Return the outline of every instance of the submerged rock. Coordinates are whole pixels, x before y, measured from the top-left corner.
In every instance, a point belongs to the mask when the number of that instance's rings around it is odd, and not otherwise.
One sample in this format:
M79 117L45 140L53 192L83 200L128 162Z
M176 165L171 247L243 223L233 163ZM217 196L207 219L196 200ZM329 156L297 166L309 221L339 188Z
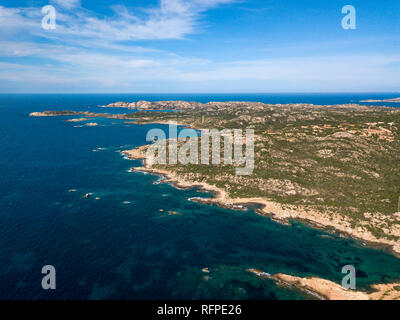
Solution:
M94 122L89 122L91 123L86 123L85 126L98 126L98 123Z
M176 211L170 210L168 213L168 215L182 215L182 214Z
M208 267L206 267L202 269L202 272L205 273L210 273L210 271Z

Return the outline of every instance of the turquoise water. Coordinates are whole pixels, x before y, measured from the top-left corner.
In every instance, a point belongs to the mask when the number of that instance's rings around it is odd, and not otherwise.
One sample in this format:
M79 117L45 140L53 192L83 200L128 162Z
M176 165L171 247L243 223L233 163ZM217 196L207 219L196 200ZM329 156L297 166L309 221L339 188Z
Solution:
M152 128L167 128L161 125L129 125L115 119L93 119L101 125L94 127L74 127L77 123L64 122L70 117L29 118L28 114L33 111L48 110L98 110L97 105L118 101L182 99L206 102L214 100L250 100L276 103L305 102L325 104L350 102L370 98L389 98L397 95L352 95L59 95L0 95L0 194L0 299L237 299L309 299L301 293L278 287L271 280L263 280L247 272L245 268L257 268L270 273L282 272L300 276L312 275L342 282L341 268L349 263L357 267L357 288L366 288L370 283L400 281L400 260L388 252L365 247L353 240L340 238L298 223L286 227L251 211L235 211L188 201L189 197L211 195L193 190L178 190L167 184L157 184L158 177L127 171L140 162L125 159L119 154L122 150L145 144L145 133ZM41 267L48 264L54 265L57 271L57 289L45 291L41 287ZM168 215L169 210L177 211L181 215ZM88 200L83 195L89 192L94 194ZM107 108L106 112L127 112ZM203 273L201 268L209 267L210 273Z

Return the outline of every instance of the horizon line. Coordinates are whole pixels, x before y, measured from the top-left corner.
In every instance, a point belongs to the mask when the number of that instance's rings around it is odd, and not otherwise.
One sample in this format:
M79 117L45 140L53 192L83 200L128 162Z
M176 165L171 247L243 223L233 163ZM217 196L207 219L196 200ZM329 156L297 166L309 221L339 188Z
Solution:
M118 94L141 95L199 95L216 94L241 95L270 94L274 95L285 94L400 94L400 91L347 91L323 92L301 91L297 92L295 91L289 92L290 91L286 92L167 92L169 93L163 92L0 92L0 95L15 94L27 95L28 94L32 95L37 94L37 95L42 94L54 94L52 95L61 94L71 95L88 94L98 95L102 94L106 95L111 94Z

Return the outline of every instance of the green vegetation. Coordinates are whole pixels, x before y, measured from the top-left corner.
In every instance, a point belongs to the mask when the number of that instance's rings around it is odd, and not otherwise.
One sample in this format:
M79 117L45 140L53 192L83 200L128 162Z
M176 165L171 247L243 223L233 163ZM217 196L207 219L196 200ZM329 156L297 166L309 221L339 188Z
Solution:
M399 237L387 231L394 227L399 228L400 220L393 214L400 209L400 113L397 109L355 106L330 106L322 107L307 105L294 105L280 106L242 103L231 106L227 105L214 108L210 106L192 110L182 110L178 113L152 112L142 112L134 114L140 123L163 122L172 120L196 128L233 128L240 129L253 128L256 134L255 149L255 170L251 176L235 176L234 167L227 165L158 165L158 167L174 171L189 180L203 181L226 190L230 196L243 198L264 197L284 204L309 207L325 212L330 211L339 213L350 219L353 228L361 226L379 238L385 237L396 241Z
M235 176L235 165L157 165L157 167L170 170L188 181L201 181L225 189L232 198L264 198L295 207L310 208L322 213L338 214L349 222L352 228L369 231L378 238L385 238L389 240L398 240L400 235L400 214L394 214L400 211L400 109L381 107L370 107L355 105L317 106L304 104L274 105L251 102L212 102L205 104L193 102L167 101L163 102L138 102L136 107L141 108L139 112L112 115L85 112L61 111L30 114L35 116L64 115L83 115L89 117L103 117L128 120L140 124L174 121L193 128L214 129L255 129L255 166L253 174L246 176ZM164 112L169 109L176 112Z

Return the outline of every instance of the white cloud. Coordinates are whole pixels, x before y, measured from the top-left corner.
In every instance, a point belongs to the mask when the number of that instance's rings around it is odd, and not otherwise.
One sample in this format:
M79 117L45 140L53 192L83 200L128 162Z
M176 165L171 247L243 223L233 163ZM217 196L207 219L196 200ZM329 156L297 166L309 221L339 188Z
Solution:
M219 64L210 70L194 72L189 72L181 74L182 80L189 81L198 81L217 80L221 81L232 80L247 80L282 81L286 80L295 81L301 81L307 83L317 83L321 81L328 83L340 83L344 86L353 86L355 82L359 84L373 80L396 83L400 86L400 78L398 78L395 71L389 73L386 67L400 58L400 56L385 56L364 54L366 55L351 55L324 57L317 57L288 58L284 59L280 58L265 60L236 61Z
M131 45L133 40L151 40L182 39L198 31L204 11L234 1L230 0L161 0L157 6L132 12L122 5L114 7L115 14L101 19L94 13L79 6L79 1L67 0L53 0L52 3L63 4L63 8L68 9L57 13L57 29L49 31L41 29L41 8L7 8L0 6L0 57L11 57L20 62L10 63L0 62L0 84L11 83L29 89L33 86L40 86L54 90L68 90L83 91L140 91L142 87L155 91L171 90L176 92L186 89L193 92L200 91L273 91L283 87L287 91L346 91L365 90L376 91L400 88L400 80L397 68L387 66L399 65L400 56L376 56L364 54L354 55L320 56L316 58L299 57L295 49L285 51L293 53L293 57L245 61L216 62L189 56L183 57L172 52Z
M115 15L99 19L95 13L79 7L80 1L71 1L53 0L52 4L57 4L70 11L57 12L57 29L49 31L41 29L41 8L7 8L0 5L0 57L34 58L28 62L7 65L7 72L1 72L1 79L25 83L30 80L41 83L48 81L49 86L63 82L67 83L91 81L93 86L117 85L118 81L128 83L133 80L146 79L167 79L182 68L209 63L202 59L184 58L169 52L140 47L125 43L126 40L181 39L186 35L195 32L195 27L200 13L219 4L231 2L233 0L223 0L205 1L161 0L158 6L145 9L133 13L123 6L114 7ZM43 41L32 41L39 37ZM39 65L44 61L47 65Z
M115 15L102 19L87 11L80 11L77 15L71 14L62 18L64 25L55 32L68 36L88 37L100 39L104 39L117 41L128 40L152 40L175 39L182 39L187 35L195 32L200 14L221 4L233 2L235 0L160 0L159 5L151 8L141 10L141 12L133 12L129 10L124 6L114 6Z
M204 60L172 58L152 59L139 59L86 52L71 51L62 53L63 48L54 48L55 58L61 64L51 65L30 66L14 63L0 64L0 80L16 81L27 86L32 83L56 90L55 88L73 88L77 91L137 92L146 88L160 92L165 90L194 92L201 91L235 91L239 92L304 91L346 92L353 91L378 91L397 90L400 86L400 79L397 72L388 66L399 61L400 56L386 56L360 55L336 57L276 59L214 63Z
M57 29L49 31L40 29L41 14L39 8L7 8L0 6L0 28L6 27L14 32L23 31L44 37L66 41L73 38L80 38L113 41L144 40L182 39L187 35L195 32L200 14L209 9L221 4L232 2L235 0L161 0L157 6L132 12L124 6L114 6L115 15L101 19L93 12L80 7L80 1L74 0L52 0L52 2L66 9L74 9L69 11L57 12Z
M81 3L81 1L79 0L51 0L51 3L55 4L66 9L71 9L75 8L80 7Z

